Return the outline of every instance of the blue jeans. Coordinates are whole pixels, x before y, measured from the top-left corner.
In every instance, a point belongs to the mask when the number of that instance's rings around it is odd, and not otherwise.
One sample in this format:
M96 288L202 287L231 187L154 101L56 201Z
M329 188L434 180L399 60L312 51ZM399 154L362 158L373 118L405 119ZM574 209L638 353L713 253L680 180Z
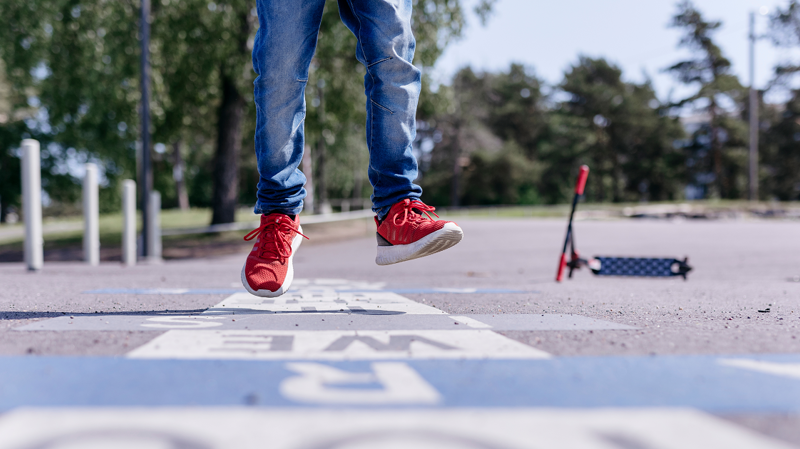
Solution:
M304 147L305 91L310 63L315 50L325 0L257 0L260 27L257 33L252 54L254 69L258 76L255 82L255 100L257 111L255 146L259 171L258 196L255 212L261 214L276 212L299 214L303 206L305 177L299 169ZM415 47L411 26L412 0L339 0L340 18L357 38L356 57L367 69L364 79L367 111L366 136L370 155L368 176L373 189L373 209L382 219L393 204L407 198L419 198L422 190L414 181L418 172L417 163L412 153L412 143L416 137L415 116L420 89L421 73L412 63Z

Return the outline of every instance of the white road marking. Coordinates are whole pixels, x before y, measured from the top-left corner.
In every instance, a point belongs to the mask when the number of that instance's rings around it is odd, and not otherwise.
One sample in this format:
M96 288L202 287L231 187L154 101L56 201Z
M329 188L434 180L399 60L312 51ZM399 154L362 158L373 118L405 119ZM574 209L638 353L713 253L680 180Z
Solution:
M441 401L441 397L437 390L405 363L395 362L377 362L371 364L372 372L353 372L343 371L330 366L314 363L287 363L286 368L298 374L282 381L279 387L281 394L286 398L297 402L317 404L338 405L346 404L353 405L407 405L411 404L422 405L432 405ZM364 385L377 384L380 388L363 388Z
M435 291L445 293L473 293L477 291L477 289L475 288L434 288Z
M152 294L182 294L189 291L189 289L187 288L158 288L154 289L148 289L151 293Z
M461 316L450 316L448 317L460 323L472 328L481 329L487 329L492 328L492 326L475 319L469 317Z
M721 359L717 362L722 365L751 370L780 376L796 378L800 379L800 364L786 364L760 361L748 359Z
M143 327L173 329L190 329L205 328L221 326L222 323L207 320L223 319L223 317L193 315L191 316L172 316L148 318L147 321L155 324L142 324Z
M304 278L294 278L292 285L292 290L305 289L323 289L327 288L331 289L364 291L373 290L379 290L385 288L385 282L379 282L355 281L352 280L333 278L316 278L312 279Z
M382 304L398 303L407 304L416 302L392 292L375 291L367 292L320 292L302 290L298 291L293 291L276 298L264 298L256 297L247 293L237 293L230 296L216 306L234 306L238 304L286 304L310 302L344 302L349 303L356 302L360 303L365 302L369 303Z
M267 441L269 449L389 449L406 448L425 449L536 448L569 449L651 448L666 449L702 448L707 449L790 449L790 445L694 410L659 408L592 409L588 410L520 408L508 409L452 409L348 410L336 409L227 407L185 408L68 408L15 410L0 417L0 447L20 449L41 448L165 448L186 447L216 449L262 449Z
M398 359L540 359L550 357L547 353L488 330L384 331L327 331L197 330L171 330L129 353L128 357L137 358L222 359L301 360L375 360Z
M440 315L446 313L438 309L419 303L391 292L324 292L320 293L306 290L299 290L274 299L268 298L259 298L246 293L233 294L206 312L206 314L219 314L234 313L238 309L243 309L281 313L339 313L351 311L357 313L364 311L373 311L390 313L395 312L409 314L433 314Z
M412 314L435 315L446 313L437 309L420 304L407 304L399 303L377 304L367 302L355 303L337 303L331 302L303 302L291 304L227 304L223 307L216 307L206 312L208 314L234 314L239 309L245 309L251 311L258 311L278 313L307 313L330 314L353 313L366 313L371 312L391 314Z

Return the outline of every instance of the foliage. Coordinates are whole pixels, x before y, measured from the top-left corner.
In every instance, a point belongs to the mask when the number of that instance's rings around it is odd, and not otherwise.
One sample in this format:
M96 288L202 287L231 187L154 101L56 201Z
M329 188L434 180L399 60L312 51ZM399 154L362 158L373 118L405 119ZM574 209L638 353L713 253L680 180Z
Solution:
M541 165L530 160L515 143L511 142L496 152L477 151L471 155L470 164L464 169L464 184L462 200L465 204L476 205L524 205L537 204L541 202L536 182L540 177Z
M679 197L682 184L684 157L674 146L675 140L684 137L678 119L666 116L650 85L623 82L621 70L604 60L583 57L567 72L557 94L566 99L557 103L542 91L543 84L529 69L513 63L506 72L477 74L467 67L454 77L451 87L440 90L439 96L448 98L452 110L428 119L440 141L430 156L430 164L422 180L428 200L435 204L529 204L562 202L570 196L569 186L579 165L587 162L593 169L590 199L596 201L665 200Z
M697 87L697 91L692 95L672 105L677 108L688 106L695 107L708 117L706 122L693 132L692 139L687 148L690 152L689 161L694 181L707 189L706 194L713 198L739 198L746 190L746 127L737 116L745 97L745 90L732 72L730 63L712 37L715 31L721 27L721 21L707 21L689 0L679 3L677 13L673 18L671 26L682 29L684 33L679 45L693 51L694 58L681 61L668 68L682 84Z
M796 75L800 72L800 61L786 61L775 67L775 77L771 85L776 87L789 88L789 98L785 105L770 107L762 104L760 117L761 131L759 154L760 182L759 191L762 197L784 200L800 200L800 91L790 87L796 79ZM776 46L791 48L800 47L800 3L796 0L790 0L785 8L778 7L770 18L770 27L768 35Z
M759 149L760 163L760 182L759 191L766 194L771 199L777 199L783 201L800 200L800 91L794 90L788 102L780 108L773 107L761 108L761 122L769 125L762 128L760 139L761 144Z
M472 181L462 179L462 172L470 167L473 162L483 164L504 147L503 141L513 142L519 150L506 154L521 153L534 158L539 134L544 131L544 99L540 90L541 82L521 65L512 65L508 73L487 73L477 74L469 68L463 69L456 74L450 86L442 86L435 96L441 106L439 112L423 118L424 122L420 144L436 142L435 150L428 154L423 154L423 168L425 172L421 180L427 200L434 204L460 205L466 189L476 178L470 174ZM477 197L470 193L463 200L470 201ZM473 153L480 153L479 159L471 160Z
M637 84L622 81L622 71L604 60L581 57L578 63L567 72L560 87L570 98L562 103L558 113L568 115L578 120L578 128L567 129L573 140L582 135L575 143L573 154L592 168L590 198L596 201L664 200L677 198L682 178L683 157L674 148L674 142L684 135L677 119L665 116L650 84Z
M36 136L53 160L51 175L79 176L74 163L91 160L100 164L106 180L102 204L113 209L118 202L117 181L123 178L135 178L139 110L139 3L135 0L9 0L0 2L0 15L9 26L0 27L0 74L4 74L10 93L1 105L0 136L3 170L13 170L14 151L22 137ZM251 0L156 0L152 2L151 24L152 134L156 144L154 186L161 191L166 208L177 204L173 174L177 151L185 162L190 201L196 205L210 205L221 184L241 184L239 202L253 202L257 177L253 147L255 109L252 100L253 72L249 61L256 24L255 11ZM322 138L329 142L330 163L317 168L328 174L330 195L363 195L367 189L354 187L365 184L366 150L363 125L365 118L363 89L359 82L365 71L355 59L355 37L340 23L336 1L327 1L320 41L309 83L309 105L325 84L328 88L324 114L310 107L307 122L309 142L315 149ZM414 0L414 27L417 39L417 63L431 68L449 43L460 37L466 20L461 0ZM0 183L0 193L6 197L4 204L16 204L15 180L5 175ZM233 176L219 176L220 166L234 164L247 169L238 182L234 166ZM475 8L483 20L489 15L493 0L481 0ZM241 119L228 123L227 103L239 108ZM62 183L61 188L75 192L80 186L73 178L71 185ZM430 110L435 104L423 98L421 106Z
M415 152L419 157L425 200L436 205L561 203L571 198L571 185L580 163L592 166L588 197L592 201L657 201L682 199L686 186L698 188L697 197L740 198L745 194L747 157L744 90L713 36L722 23L705 19L690 1L680 2L670 25L683 31L679 45L691 51L692 56L665 69L694 91L687 97L664 105L656 96L650 83L627 82L620 68L602 58L579 57L556 85L546 85L531 67L515 64L495 73L461 69L449 83L434 90L430 80L435 64L449 44L464 34L468 13L463 0L414 0L415 64L424 73ZM30 137L42 141L43 184L52 204L78 204L82 164L91 161L102 166L101 206L106 211L119 209L118 181L136 177L139 127L139 0L3 0L0 4L0 63L0 218L19 205L19 141ZM254 152L255 113L250 56L257 20L251 0L153 0L151 17L152 117L154 187L161 192L165 208L178 205L176 167L182 161L191 205L219 209L219 197L227 195L233 203L252 203L258 178ZM356 39L340 21L337 1L327 0L306 91L307 109L305 124L308 151L312 152L317 198L362 198L371 194L366 173L369 155L365 140L364 67L355 59ZM761 193L763 198L796 199L800 196L800 93L793 91L786 105L762 105L761 145ZM770 36L777 46L800 47L800 1L790 0L772 15ZM787 85L800 66L790 62L776 68L775 85ZM480 0L473 11L481 23L489 17L495 0Z

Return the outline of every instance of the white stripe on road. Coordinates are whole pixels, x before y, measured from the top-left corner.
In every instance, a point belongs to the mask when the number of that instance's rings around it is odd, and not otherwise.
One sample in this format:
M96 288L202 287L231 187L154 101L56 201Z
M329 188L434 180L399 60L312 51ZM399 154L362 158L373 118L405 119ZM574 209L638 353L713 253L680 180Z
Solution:
M781 376L796 378L800 379L800 364L786 364L767 362L748 359L721 359L717 362L722 365L745 369Z
M159 448L258 449L266 447L273 449L413 448L417 449L538 448L565 449L651 448L668 449L702 448L707 449L790 449L790 445L694 410L645 408L575 410L571 409L444 409L356 410L296 408L292 409L239 407L179 408L89 408L25 409L13 411L0 417L0 447L27 448L101 448L116 447Z
M472 318L463 316L450 316L448 317L460 323L472 328L479 329L487 329L492 328L492 326Z
M275 298L261 298L245 293L238 293L232 295L207 311L206 314L217 314L234 313L238 310L245 309L252 311L258 311L282 313L339 313L349 311L357 313L365 311L372 311L389 313L394 312L409 314L429 314L440 315L446 313L438 309L417 302L391 292L352 292L340 293L333 291L324 292L304 290L300 290Z
M488 330L461 330L355 331L337 331L187 330L171 330L128 354L133 358L298 360L364 360L409 359L539 359L550 357L547 353Z

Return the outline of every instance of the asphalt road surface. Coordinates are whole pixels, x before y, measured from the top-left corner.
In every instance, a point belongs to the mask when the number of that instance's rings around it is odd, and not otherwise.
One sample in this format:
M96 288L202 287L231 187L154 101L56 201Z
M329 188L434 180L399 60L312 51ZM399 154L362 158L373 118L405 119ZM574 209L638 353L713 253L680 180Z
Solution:
M270 301L247 295L239 283L242 255L123 268L116 263L90 267L75 263L50 263L39 273L26 273L22 264L2 264L0 275L0 448L349 448L747 448L800 447L800 223L783 221L577 221L576 243L583 256L689 257L690 279L597 277L584 268L559 285L553 281L565 227L561 220L460 220L466 236L459 245L439 255L387 267L375 266L375 237L301 246L295 258L296 282L288 294Z

